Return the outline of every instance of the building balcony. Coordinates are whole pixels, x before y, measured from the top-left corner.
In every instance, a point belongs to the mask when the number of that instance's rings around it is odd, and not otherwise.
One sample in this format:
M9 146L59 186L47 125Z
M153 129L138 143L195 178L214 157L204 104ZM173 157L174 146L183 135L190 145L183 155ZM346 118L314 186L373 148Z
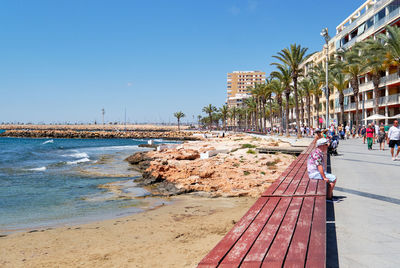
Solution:
M400 94L393 94L395 95L384 96L379 98L378 101L378 106L380 107L389 105L393 105L400 104ZM374 107L375 100L373 99L369 99L364 102L364 109L370 109ZM346 112L351 110L355 110L355 103L349 103L351 104L344 105L344 111ZM359 103L359 110L362 110L363 104L362 100ZM340 111L340 106L336 107L335 108L335 113L339 113Z
M383 27L392 22L392 21L400 16L400 8L397 8L378 21L375 22L373 26L366 29L363 33L359 35L354 37L345 44L342 45L342 48L347 49L354 45L355 43L364 39L380 30ZM373 9L363 14L346 27L343 31L342 31L337 35L341 38L345 36L355 29L363 23L362 18L370 17L370 15L375 15L380 8L393 0L382 0L375 5Z
M380 81L379 87L385 86L397 83L400 83L400 78L398 74L399 73L394 73L387 76L381 78ZM359 93L371 90L374 88L373 82L371 81L369 81L365 83L359 85ZM345 89L343 92L345 96L353 95L353 91L352 88L347 88L349 89ZM336 95L339 96L339 94L337 91Z

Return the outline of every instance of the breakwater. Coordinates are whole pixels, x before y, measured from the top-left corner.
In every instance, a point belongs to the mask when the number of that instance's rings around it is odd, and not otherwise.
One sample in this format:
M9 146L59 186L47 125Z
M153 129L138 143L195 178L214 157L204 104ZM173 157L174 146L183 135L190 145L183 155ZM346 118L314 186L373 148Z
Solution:
M125 139L156 139L179 140L196 140L199 138L193 137L193 132L164 131L156 130L125 131L114 131L110 130L106 131L97 131L75 130L64 130L44 129L40 130L36 129L13 129L11 130L7 130L2 133L0 133L0 137L13 137L36 138L61 138L106 139L118 138Z

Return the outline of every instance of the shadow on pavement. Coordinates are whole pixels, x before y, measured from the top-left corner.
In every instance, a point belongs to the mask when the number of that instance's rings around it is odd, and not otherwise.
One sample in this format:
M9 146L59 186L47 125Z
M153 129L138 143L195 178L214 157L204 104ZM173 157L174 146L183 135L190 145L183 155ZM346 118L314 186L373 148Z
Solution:
M327 218L326 227L327 234L326 253L326 267L330 268L334 268L339 267L338 249L337 244L336 228L335 224L335 220L334 203L328 203L327 201L326 206L326 220Z
M334 268L339 267L338 249L337 244L337 238L336 231L335 218L334 203L327 202L326 205L326 242L326 267L330 268ZM327 159L327 172L331 174L331 161L329 153ZM334 196L340 200L346 197L341 196L341 198Z

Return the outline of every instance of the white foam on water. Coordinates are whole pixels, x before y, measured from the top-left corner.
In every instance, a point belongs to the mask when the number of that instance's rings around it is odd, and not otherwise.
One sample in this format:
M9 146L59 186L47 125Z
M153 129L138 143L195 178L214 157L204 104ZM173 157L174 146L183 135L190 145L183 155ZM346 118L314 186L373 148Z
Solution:
M142 149L136 145L128 145L126 146L109 146L93 148L89 148L86 150L95 151L108 151L125 150L131 150L136 149L134 150Z
M47 169L44 165L43 167L29 169L27 170L31 171L45 171Z
M66 165L72 165L82 163L91 161L89 158L85 157L86 158L82 158L74 161L69 161L65 162L68 164Z
M42 143L43 144L54 143L54 140L52 139L50 140L48 140Z
M77 152L72 154L62 155L65 157L81 158L89 158L89 155L87 153L83 152Z

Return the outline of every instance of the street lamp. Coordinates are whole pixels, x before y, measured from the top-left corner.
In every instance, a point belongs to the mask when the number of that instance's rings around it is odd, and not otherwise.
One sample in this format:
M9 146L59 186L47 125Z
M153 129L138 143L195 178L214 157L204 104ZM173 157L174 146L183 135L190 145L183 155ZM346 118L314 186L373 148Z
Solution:
M326 49L326 85L325 89L326 101L326 128L328 128L329 118L329 97L328 78L328 63L329 59L328 48L328 43L330 39L330 37L328 33L328 28L323 28L320 34L323 38L324 37L326 44L327 45L323 47Z

